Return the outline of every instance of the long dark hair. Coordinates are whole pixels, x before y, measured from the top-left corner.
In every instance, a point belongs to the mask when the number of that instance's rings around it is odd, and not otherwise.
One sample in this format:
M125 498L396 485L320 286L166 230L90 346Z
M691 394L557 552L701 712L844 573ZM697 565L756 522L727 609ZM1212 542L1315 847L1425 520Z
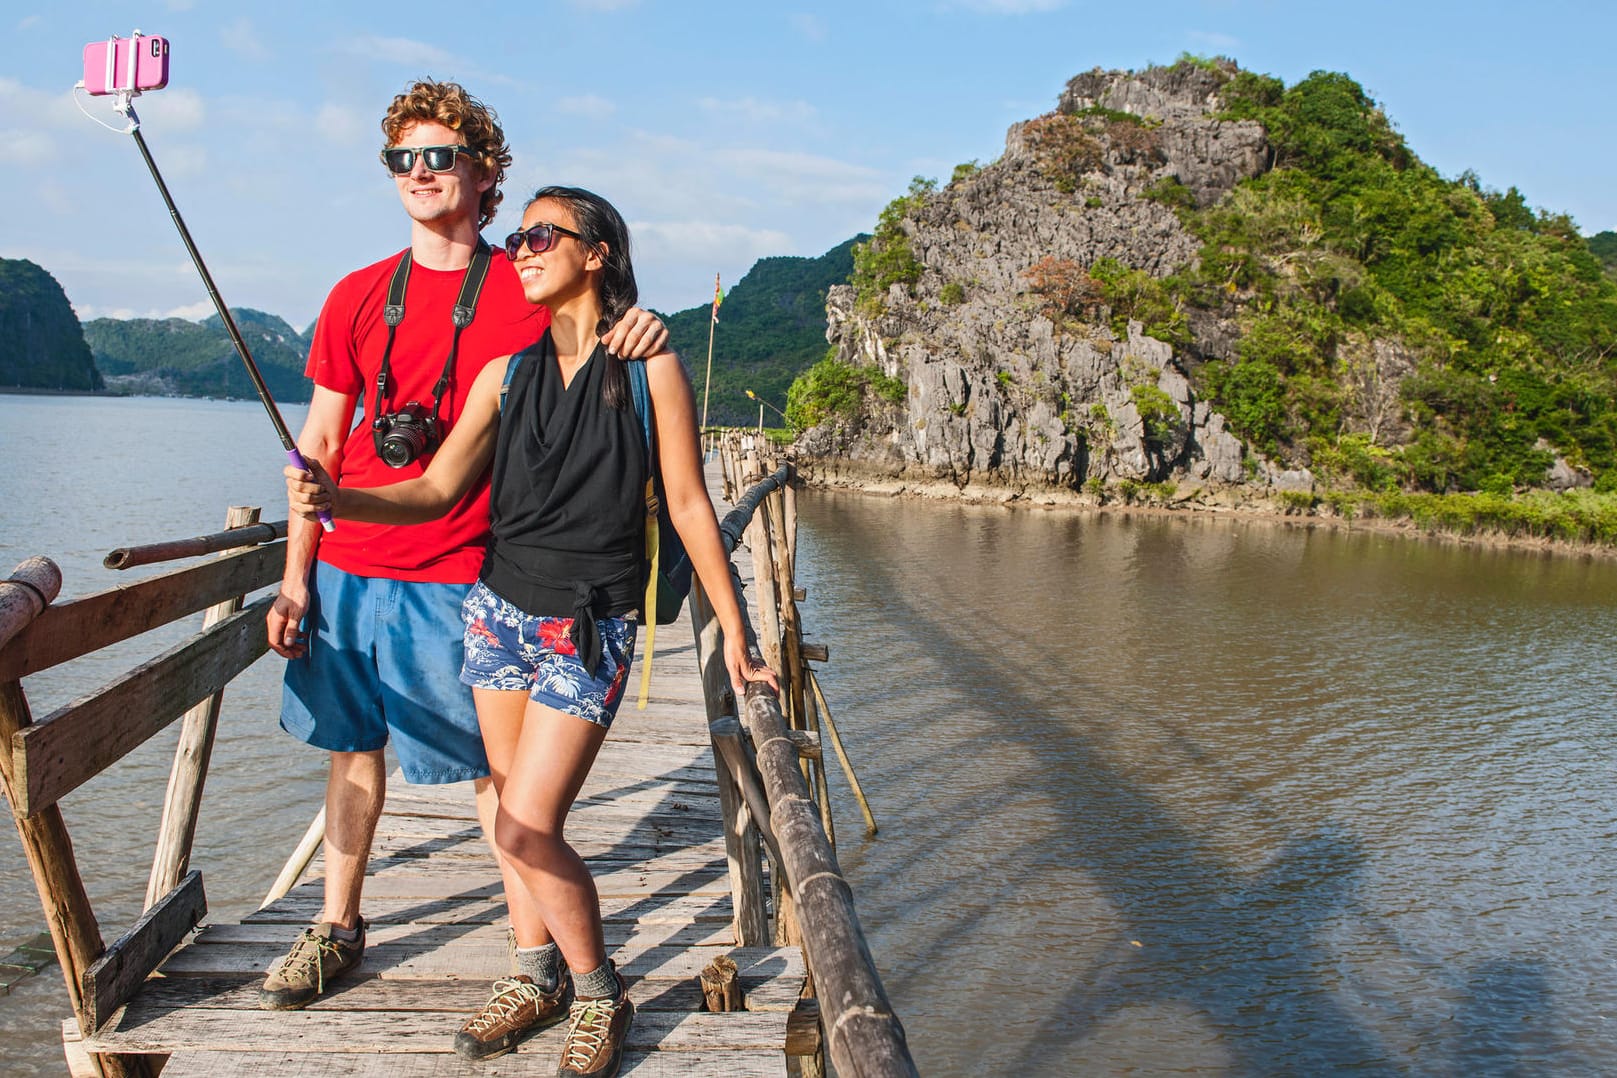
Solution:
M547 186L538 190L528 204L543 200L554 200L566 204L573 216L575 229L602 255L603 270L597 284L602 313L595 333L602 336L637 302L638 292L631 259L628 227L619 212L606 200L593 192L577 187ZM611 407L622 408L628 404L627 377L621 362L615 360L608 365L603 382L603 401Z

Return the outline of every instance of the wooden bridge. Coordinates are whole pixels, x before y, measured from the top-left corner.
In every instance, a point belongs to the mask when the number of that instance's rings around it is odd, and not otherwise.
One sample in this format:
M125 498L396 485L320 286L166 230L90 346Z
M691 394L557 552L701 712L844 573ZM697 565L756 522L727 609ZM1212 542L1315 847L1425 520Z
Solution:
M73 1075L164 1075L170 1078L343 1075L553 1074L564 1028L553 1026L491 1064L470 1064L451 1053L453 1034L507 971L505 911L499 878L476 819L470 784L424 788L393 779L372 850L363 908L371 926L362 967L302 1012L266 1012L256 1002L263 973L322 908L319 820L263 907L239 924L206 924L201 874L188 863L222 687L265 650L263 599L242 609L239 597L280 579L284 527L248 524L210 537L138 551L134 561L226 550L221 557L94 596L51 606L60 578L34 558L0 586L0 731L9 741L0 769L50 924L74 1013L62 1030ZM781 695L752 688L738 708L723 671L718 629L698 585L682 621L661 628L648 707L626 702L568 821L569 839L589 863L602 900L607 943L637 1005L624 1074L815 1075L828 1054L842 1075L913 1075L915 1068L870 957L831 846L819 734L835 730L803 657L791 577L792 503L784 469L746 492L725 523L732 544L745 526L753 565L731 567L739 579L750 578L755 647L784 676ZM78 873L56 801L177 718L186 711L143 917L126 934L105 946ZM36 724L28 713L21 677L214 604L199 636ZM733 475L762 471L734 438L722 454Z

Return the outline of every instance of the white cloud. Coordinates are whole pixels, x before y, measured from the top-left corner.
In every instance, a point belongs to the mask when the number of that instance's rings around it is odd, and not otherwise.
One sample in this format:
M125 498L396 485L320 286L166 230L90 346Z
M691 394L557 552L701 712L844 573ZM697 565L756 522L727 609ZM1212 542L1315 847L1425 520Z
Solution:
M584 95L564 97L553 102L552 109L558 114L574 115L596 120L604 120L617 113L617 106L615 102L593 94Z
M202 128L206 119L206 105L201 95L189 88L174 88L143 96L137 105L137 111L141 118L143 127L160 125L165 133L196 130Z
M372 132L372 125L368 118L361 115L357 109L343 105L327 103L318 108L315 115L315 127L327 141L340 145L349 145L361 142Z
M366 36L355 39L346 51L353 52L368 58L426 70L456 67L460 63L454 55L430 43L404 38Z
M816 43L824 42L829 34L824 20L816 14L799 12L788 15L788 23L803 39Z
M570 0L571 6L586 11L608 12L622 10L636 5L639 0Z
M127 307L98 307L91 305L75 305L75 313L82 322L103 318L121 320L140 319L163 320L175 318L199 322L217 313L211 301L202 302L168 309L149 308L144 310Z
M58 148L55 140L46 132L18 129L0 129L0 144L8 147L8 159L12 166L26 166L45 165L58 159Z
M22 30L31 30L44 25L44 21L43 16L34 14L23 17L17 24L17 29Z
M737 119L747 123L774 125L785 123L802 126L818 119L817 109L804 101L773 102L749 97L731 100L708 97L699 100L698 105L705 112L721 117Z
M763 186L789 201L824 203L864 203L885 201L891 178L874 169L831 158L799 152L750 148L718 151L716 158L736 174Z
M241 17L223 27L219 33L224 46L250 60L259 61L267 60L271 54L252 22L245 17Z

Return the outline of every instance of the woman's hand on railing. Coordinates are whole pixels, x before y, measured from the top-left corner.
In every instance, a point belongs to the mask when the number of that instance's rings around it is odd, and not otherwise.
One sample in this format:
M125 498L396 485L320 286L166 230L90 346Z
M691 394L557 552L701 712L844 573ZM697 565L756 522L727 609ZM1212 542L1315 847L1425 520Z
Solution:
M289 465L282 470L287 484L289 512L314 520L323 509L336 515L338 487L317 460L307 459L308 469L300 469Z
M744 694L747 682L765 682L779 695L779 682L776 673L764 663L757 661L748 651L744 640L727 635L724 644L724 657L732 685L738 699Z

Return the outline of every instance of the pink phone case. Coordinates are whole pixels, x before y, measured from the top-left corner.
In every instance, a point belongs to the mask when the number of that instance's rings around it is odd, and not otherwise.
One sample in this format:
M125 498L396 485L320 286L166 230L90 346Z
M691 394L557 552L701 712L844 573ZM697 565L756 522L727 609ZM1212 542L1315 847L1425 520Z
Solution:
M123 90L145 91L164 88L168 79L169 43L165 38L158 36L141 36L133 39L114 38L110 41L91 42L83 47L84 71L83 80L86 92L92 95L108 95Z

